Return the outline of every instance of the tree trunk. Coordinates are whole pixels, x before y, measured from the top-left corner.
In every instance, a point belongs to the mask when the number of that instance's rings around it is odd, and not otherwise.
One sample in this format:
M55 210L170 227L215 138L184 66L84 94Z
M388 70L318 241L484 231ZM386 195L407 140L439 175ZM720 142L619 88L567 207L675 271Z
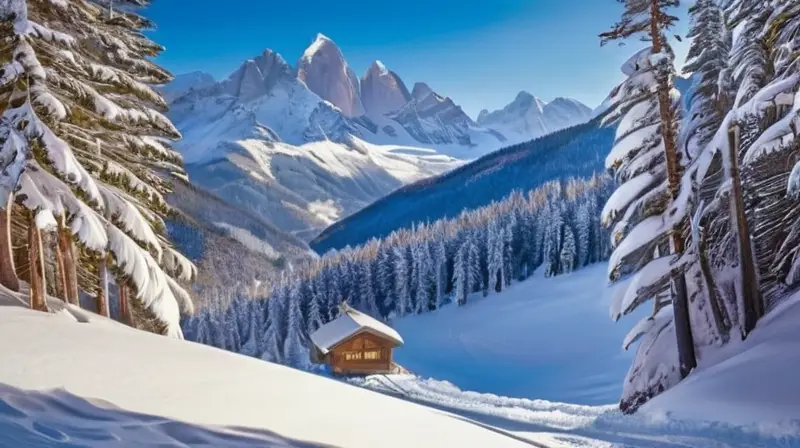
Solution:
M96 303L97 313L105 317L109 317L108 298L108 272L107 267L106 254L101 254L97 265L98 271L98 282L96 296Z
M60 233L62 216L59 219L59 228L56 237L55 253L56 259L56 296L64 301L64 302L69 303L67 295L66 262L66 256L61 244L61 235Z
M126 324L130 324L130 318L128 308L128 302L129 292L128 288L125 283L118 281L119 295L120 317L120 321Z
M705 283L712 313L717 328L724 341L727 342L730 330L730 321L721 300L717 285L712 272L707 253L707 239L704 231L701 231L700 241L698 243L698 260L700 267L702 277Z
M13 196L9 195L7 203L2 206L6 208L0 209L0 284L11 291L18 292L20 288L19 280L16 274L11 237L11 217L13 201Z
M667 169L668 185L673 200L677 198L680 192L681 174L681 168L679 160L675 124L675 117L670 96L671 85L669 77L658 73L656 68L658 84L658 98L662 137L664 144ZM689 303L685 275L681 273L672 273L674 323L676 335L681 378L685 378L696 366L696 357L689 313ZM658 54L665 50L660 27L662 13L660 9L658 0L651 0L650 32L653 44L652 50L654 54ZM679 223L671 231L672 250L675 255L684 253L683 229Z
M46 286L44 274L44 263L41 236L40 230L36 225L35 213L29 210L28 215L28 240L30 283L29 296L31 309L42 311L47 311L45 296Z
M69 303L76 306L80 306L77 276L77 265L75 261L74 247L69 229L67 229L64 220L63 215L58 221L58 247L62 257L65 293L65 297Z
M764 311L752 248L749 225L746 216L739 167L739 148L740 136L738 126L729 130L729 139L730 175L732 183L731 214L735 220L741 273L741 291L743 299L744 320L743 325L743 336L746 337L755 327L757 322L763 315Z

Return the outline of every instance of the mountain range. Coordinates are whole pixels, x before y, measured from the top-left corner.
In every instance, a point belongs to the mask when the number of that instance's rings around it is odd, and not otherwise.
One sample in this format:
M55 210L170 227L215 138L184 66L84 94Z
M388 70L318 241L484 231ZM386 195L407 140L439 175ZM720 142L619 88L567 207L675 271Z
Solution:
M185 137L176 148L182 153L193 184L303 240L310 240L325 228L406 184L446 172L470 160L511 144L529 140L591 119L591 110L577 101L559 98L547 104L524 91L510 105L499 111L482 113L476 122L452 99L438 93L425 83L417 81L410 90L400 76L376 60L360 79L350 67L338 46L330 39L320 34L292 67L280 54L268 49L246 61L226 79L219 81L201 71L178 76L161 90L170 101L169 117Z

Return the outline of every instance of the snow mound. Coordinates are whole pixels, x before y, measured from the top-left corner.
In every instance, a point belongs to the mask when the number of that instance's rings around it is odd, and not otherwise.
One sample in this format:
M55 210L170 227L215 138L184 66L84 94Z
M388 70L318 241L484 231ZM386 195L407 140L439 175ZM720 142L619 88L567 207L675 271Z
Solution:
M759 324L744 342L729 344L699 362L699 366L684 381L645 405L641 412L655 416L667 415L677 418L699 420L712 418L740 425L754 425L762 432L779 436L800 434L800 385L797 372L800 368L800 333L796 324L800 321L800 293L773 309Z
M100 317L81 324L68 313L47 314L24 309L16 296L0 290L0 382L0 446L193 446L342 447L479 446L503 448L528 446L519 441L443 413L318 376L201 345L141 332ZM398 431L398 422L402 422L406 430Z

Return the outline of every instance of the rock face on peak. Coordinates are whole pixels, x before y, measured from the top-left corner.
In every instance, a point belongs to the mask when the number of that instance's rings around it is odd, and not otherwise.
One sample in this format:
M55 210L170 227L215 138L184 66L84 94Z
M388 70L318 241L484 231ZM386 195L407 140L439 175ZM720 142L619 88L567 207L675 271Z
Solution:
M415 100L422 101L428 96L435 93L426 83L422 82L418 82L414 84L412 92L412 96Z
M389 116L401 125L415 140L428 145L459 145L468 149L478 147L484 148L489 147L499 148L506 140L502 134L491 130L481 128L451 99L438 94L431 89L427 84L419 82L413 86L410 101L401 109ZM471 155L467 149L463 158L470 158L482 155L487 151L478 151Z
M370 115L385 115L400 109L411 100L412 97L402 79L395 73L389 70L379 61L374 61L360 81L361 91L361 98L365 112Z
M222 83L222 88L226 94L236 97L241 101L250 101L268 93L281 81L291 82L293 78L292 69L280 54L268 49L257 57L246 61Z
M349 67L339 47L330 39L320 33L297 63L297 77L306 84L311 91L340 109L348 117L358 117L364 113L361 101L360 84L356 75Z
M478 125L494 129L507 137L510 143L517 143L540 137L558 130L586 122L593 117L593 112L590 108L575 100L563 98L558 98L549 103L545 103L528 92L521 91L512 102L502 109L493 112L481 111L477 121Z

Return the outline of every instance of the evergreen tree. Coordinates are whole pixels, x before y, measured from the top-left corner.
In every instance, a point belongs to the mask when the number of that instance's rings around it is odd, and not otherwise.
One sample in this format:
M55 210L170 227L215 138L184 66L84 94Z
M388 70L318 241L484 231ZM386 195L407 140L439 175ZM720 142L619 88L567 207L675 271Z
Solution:
M682 154L677 141L679 105L674 99L674 56L664 33L675 25L678 19L668 13L669 8L678 6L679 0L625 0L622 18L611 31L601 34L601 43L643 35L652 45L636 53L621 69L628 78L612 92L612 110L606 118L606 122L619 122L615 145L606 160L607 168L612 169L621 185L610 199L603 213L604 222L613 226L612 235L615 248L609 263L609 273L612 281L618 281L627 274L638 273L634 283L639 290L630 292L614 315L627 314L644 302L664 291L673 291L673 326L676 337L679 362L677 379L664 369L632 368L627 383L642 386L626 389L620 406L624 412L632 412L651 397L670 387L678 380L684 377L696 366L695 349L691 326L685 277L675 265L671 254L681 255L684 251L683 233L689 213L679 196L691 194L687 187L681 188ZM662 363L661 359L651 360L641 349L635 364ZM667 256L656 257L661 248L666 248ZM652 375L657 377L640 379L635 377Z
M564 240L561 251L560 257L561 273L569 273L576 269L577 249L574 234L570 226L564 226Z
M377 317L379 313L377 308L373 277L373 265L368 261L364 261L360 264L359 287L360 285L359 302L359 309L366 314Z
M460 245L455 257L454 266L453 282L454 286L455 296L456 303L460 306L467 304L467 296L469 292L470 279L468 243L466 241Z
M396 289L394 280L395 274L395 268L392 255L392 249L383 243L379 249L377 261L377 267L378 277L377 282L379 286L379 296L382 300L382 311L383 317L389 316L389 312L394 309L396 305L395 294Z
M299 289L293 288L288 296L287 336L284 342L283 351L284 356L283 361L289 365L298 368L307 368L310 362L307 346L307 336L301 310Z
M396 306L395 311L397 316L404 316L411 311L411 304L412 300L409 287L410 283L410 271L404 250L394 248L394 274L395 282Z
M433 268L435 280L435 300L434 309L438 309L441 307L446 296L447 284L447 253L444 241L444 235L440 235L435 243L432 256L433 262Z
M698 0L689 10L692 22L688 37L692 38L684 72L693 74L696 79L693 88L693 94L689 99L689 112L682 125L681 140L687 154L694 160L702 149L706 147L721 125L728 108L728 101L727 62L730 49L730 34L725 26L723 12L717 0Z
M264 360L275 362L283 362L283 347L284 335L283 326L286 318L282 301L286 299L283 293L283 288L280 287L277 294L273 294L267 301L267 323L265 331L262 337L262 343L263 351L262 356Z
M63 299L78 304L78 289L97 291L98 311L107 311L109 271L118 276L117 283L134 289L133 298L161 322L169 335L180 337L179 313L192 311L189 296L171 277L191 279L195 267L171 248L161 233L168 208L162 195L170 190L169 183L156 174L156 168L182 173L179 156L162 142L180 137L175 127L157 110L166 107L163 98L148 85L166 83L172 77L149 60L163 50L140 33L153 25L128 8L112 17L89 1L59 2L27 0L11 2L2 26L3 50L7 64L0 69L1 100L6 106L0 121L1 171L10 173L0 187L0 220L7 224L12 195L27 210L32 280L31 301L38 308L43 309L45 285L41 232L58 232L58 248L55 252L58 289ZM78 285L77 270L93 272L95 284ZM73 244L79 243L88 255L80 261ZM5 269L1 280L14 282ZM11 240L5 234L0 240L1 247ZM146 6L148 2L143 0L129 6ZM0 256L7 256L7 248L0 248Z

